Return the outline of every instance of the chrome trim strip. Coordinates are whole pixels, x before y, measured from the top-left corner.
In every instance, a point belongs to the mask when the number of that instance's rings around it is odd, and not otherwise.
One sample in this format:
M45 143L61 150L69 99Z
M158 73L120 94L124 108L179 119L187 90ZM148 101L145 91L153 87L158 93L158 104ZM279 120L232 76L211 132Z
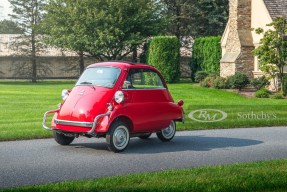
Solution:
M48 116L50 114L55 113L59 111L59 109L55 110L53 110L47 111L44 115L42 123L42 125L45 130L52 131L52 129L46 126L47 115Z
M55 118L54 123L57 124L72 126L87 127L92 127L93 123L94 122L80 122L74 121L60 120L56 119Z

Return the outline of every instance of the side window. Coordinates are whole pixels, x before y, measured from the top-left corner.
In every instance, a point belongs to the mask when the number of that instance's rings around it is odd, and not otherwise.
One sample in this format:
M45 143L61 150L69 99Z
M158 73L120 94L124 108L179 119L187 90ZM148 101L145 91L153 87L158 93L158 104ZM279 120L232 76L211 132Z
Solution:
M156 89L165 88L163 83L160 77L155 71L148 69L131 69L129 72L129 73L123 87L125 89Z

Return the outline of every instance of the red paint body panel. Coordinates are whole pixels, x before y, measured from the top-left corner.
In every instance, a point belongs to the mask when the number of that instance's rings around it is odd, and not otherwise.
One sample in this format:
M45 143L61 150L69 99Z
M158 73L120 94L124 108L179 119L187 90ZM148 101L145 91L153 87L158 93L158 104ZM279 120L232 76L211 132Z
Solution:
M55 114L51 124L51 128L67 132L83 133L88 131L92 128L67 125L55 124L54 119L67 121L82 122L93 122L96 116L109 112L107 105L109 103L113 104L113 109L110 115L100 118L95 129L95 133L106 133L114 120L119 117L129 118L133 124L132 133L149 132L156 132L168 127L168 126L172 120L183 120L183 111L182 107L175 104L169 92L165 82L159 72L152 66L140 64L135 64L137 65L121 62L106 62L91 65L87 68L100 67L112 67L119 68L121 72L113 88L109 88L97 86L84 85L76 86L71 90L67 99L62 104L58 113ZM121 89L127 77L129 70L133 68L152 70L158 74L162 80L165 88L159 89ZM119 90L123 92L125 98L123 102L119 104L115 102L114 95Z

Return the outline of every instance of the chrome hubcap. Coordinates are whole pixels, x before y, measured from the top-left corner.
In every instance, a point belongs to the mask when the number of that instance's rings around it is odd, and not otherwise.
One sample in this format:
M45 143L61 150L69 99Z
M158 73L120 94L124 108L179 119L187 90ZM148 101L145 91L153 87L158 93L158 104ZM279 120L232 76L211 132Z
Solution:
M168 126L170 127L168 127L163 130L162 131L162 135L167 139L171 138L174 134L175 130L175 123L172 121L170 125Z
M129 139L128 132L127 128L124 126L119 126L115 131L114 133L113 142L116 148L121 149L125 148L125 147L127 144Z

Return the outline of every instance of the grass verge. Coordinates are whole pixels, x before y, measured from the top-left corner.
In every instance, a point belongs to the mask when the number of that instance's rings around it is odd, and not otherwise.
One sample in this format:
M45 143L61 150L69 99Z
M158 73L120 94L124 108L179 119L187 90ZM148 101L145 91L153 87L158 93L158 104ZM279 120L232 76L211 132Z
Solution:
M175 101L181 99L185 100L184 109L186 113L186 120L185 124L178 123L178 130L212 129L217 128L252 127L269 126L280 126L287 125L287 100L261 99L254 98L249 99L234 93L213 89L203 88L190 83L181 83L179 84L170 84L169 89ZM0 81L0 141L9 140L45 138L51 137L51 133L42 129L41 122L45 111L57 108L57 104L61 102L60 94L62 89L72 89L76 81L41 81L35 84L23 81ZM221 121L208 123L191 120L188 116L191 111L202 109L211 109L209 108L221 110L227 113L228 117ZM272 118L253 118L262 114L268 115ZM254 117L248 118L251 112L253 112ZM238 113L241 113L244 118L239 118Z
M3 192L18 192L39 191L43 192L66 191L77 191L81 192L90 191L197 191L195 192L206 191L218 192L227 191L231 192L266 191L286 191L287 187L287 160L275 160L271 161L229 165L213 166L180 170L163 171L154 173L134 174L127 176L122 176L103 178L90 180L72 181L50 184L17 188L15 189L3 190Z

